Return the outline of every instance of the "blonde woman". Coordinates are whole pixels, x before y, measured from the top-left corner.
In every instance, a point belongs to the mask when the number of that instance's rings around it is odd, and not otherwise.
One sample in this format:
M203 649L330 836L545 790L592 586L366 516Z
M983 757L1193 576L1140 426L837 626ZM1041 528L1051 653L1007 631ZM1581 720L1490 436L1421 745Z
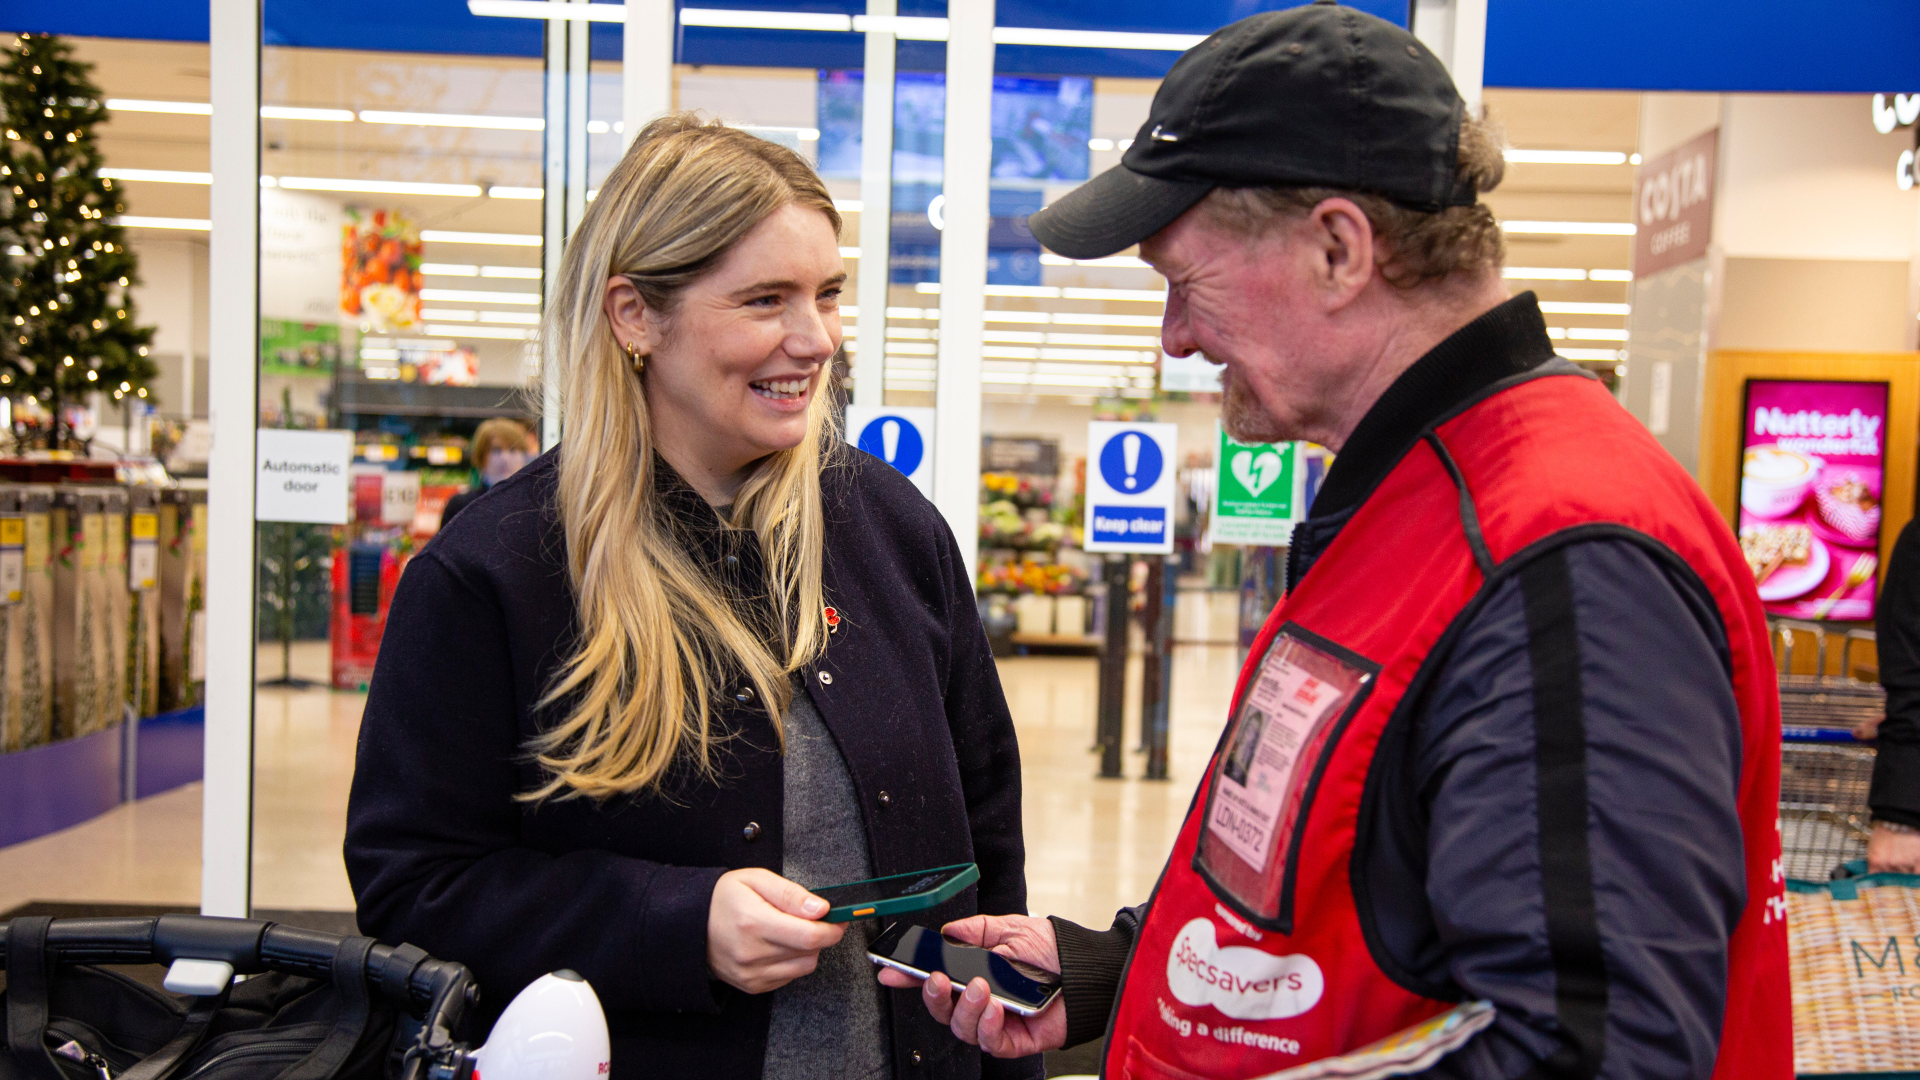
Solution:
M677 115L651 123L605 183L567 251L544 333L562 363L562 443L473 504L412 561L396 595L363 721L345 851L363 929L470 965L485 990L483 1024L538 974L569 967L587 977L608 1009L616 1074L670 1077L976 1077L982 1057L931 1020L913 995L880 989L864 954L874 923L822 924L826 904L805 888L971 861L982 870L978 886L916 920L934 926L967 914L1025 912L1016 739L956 545L938 513L893 469L840 443L825 384L841 342L839 218L823 185L798 155L739 131ZM1034 1060L983 1063L989 1076L1039 1076Z

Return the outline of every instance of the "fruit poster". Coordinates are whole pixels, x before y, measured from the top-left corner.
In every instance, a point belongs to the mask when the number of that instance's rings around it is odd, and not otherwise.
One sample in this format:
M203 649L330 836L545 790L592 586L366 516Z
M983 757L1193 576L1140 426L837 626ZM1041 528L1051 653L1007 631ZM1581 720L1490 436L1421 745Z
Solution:
M1750 380L1746 383L1738 538L1767 613L1794 618L1860 621L1873 619L1877 579L1889 391L1885 382Z
M349 208L342 232L342 282L340 302L342 318L375 333L415 330L420 324L420 270L422 246L418 228L412 221L389 209L368 211Z

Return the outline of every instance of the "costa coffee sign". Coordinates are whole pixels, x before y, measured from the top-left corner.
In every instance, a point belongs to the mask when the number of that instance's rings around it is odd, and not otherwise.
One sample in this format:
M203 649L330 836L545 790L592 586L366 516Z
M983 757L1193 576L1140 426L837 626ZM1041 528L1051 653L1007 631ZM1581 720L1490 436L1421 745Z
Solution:
M1705 256L1710 239L1718 131L1714 129L1639 167L1634 191L1635 244L1632 270L1638 279Z
M1900 190L1912 190L1920 176L1919 158L1920 152L1920 93L1914 94L1875 94L1871 101L1872 119L1875 130L1882 134L1890 134L1902 127L1915 127L1915 148L1902 151L1896 160L1894 181Z

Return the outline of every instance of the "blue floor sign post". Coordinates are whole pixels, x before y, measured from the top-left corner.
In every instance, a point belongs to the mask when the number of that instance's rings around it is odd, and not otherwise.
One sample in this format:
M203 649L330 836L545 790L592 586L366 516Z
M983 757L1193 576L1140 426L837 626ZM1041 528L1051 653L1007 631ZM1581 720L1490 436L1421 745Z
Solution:
M1140 554L1164 556L1173 550L1173 515L1177 467L1176 424L1094 421L1089 424L1084 550L1090 553ZM1132 558L1107 558L1103 567L1106 615L1097 692L1095 744L1101 752L1100 777L1119 778L1122 774L1122 757ZM1162 765L1157 777L1150 766L1149 777L1165 778L1166 714L1148 697L1166 698L1165 671L1146 673L1142 683L1142 743ZM1168 573L1163 558L1149 558L1149 579ZM1145 629L1156 630L1161 619L1171 620L1172 612L1150 602L1155 625Z
M1089 467L1087 471L1087 510L1084 549L1089 552L1170 553L1173 549L1173 512L1175 489L1177 425L1166 423L1133 423L1094 421L1089 424Z
M845 427L847 441L864 451L887 462L913 482L923 495L931 498L934 420L935 410L931 408L886 407L847 405Z

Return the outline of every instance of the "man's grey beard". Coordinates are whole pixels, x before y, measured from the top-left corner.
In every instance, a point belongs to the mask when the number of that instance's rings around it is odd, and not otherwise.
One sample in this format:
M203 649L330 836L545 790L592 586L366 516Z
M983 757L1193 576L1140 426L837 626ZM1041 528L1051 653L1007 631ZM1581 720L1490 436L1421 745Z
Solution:
M1239 442L1253 444L1281 442L1290 437L1277 420L1268 413L1257 397L1229 367L1222 370L1223 391L1222 412L1223 425L1228 435Z

